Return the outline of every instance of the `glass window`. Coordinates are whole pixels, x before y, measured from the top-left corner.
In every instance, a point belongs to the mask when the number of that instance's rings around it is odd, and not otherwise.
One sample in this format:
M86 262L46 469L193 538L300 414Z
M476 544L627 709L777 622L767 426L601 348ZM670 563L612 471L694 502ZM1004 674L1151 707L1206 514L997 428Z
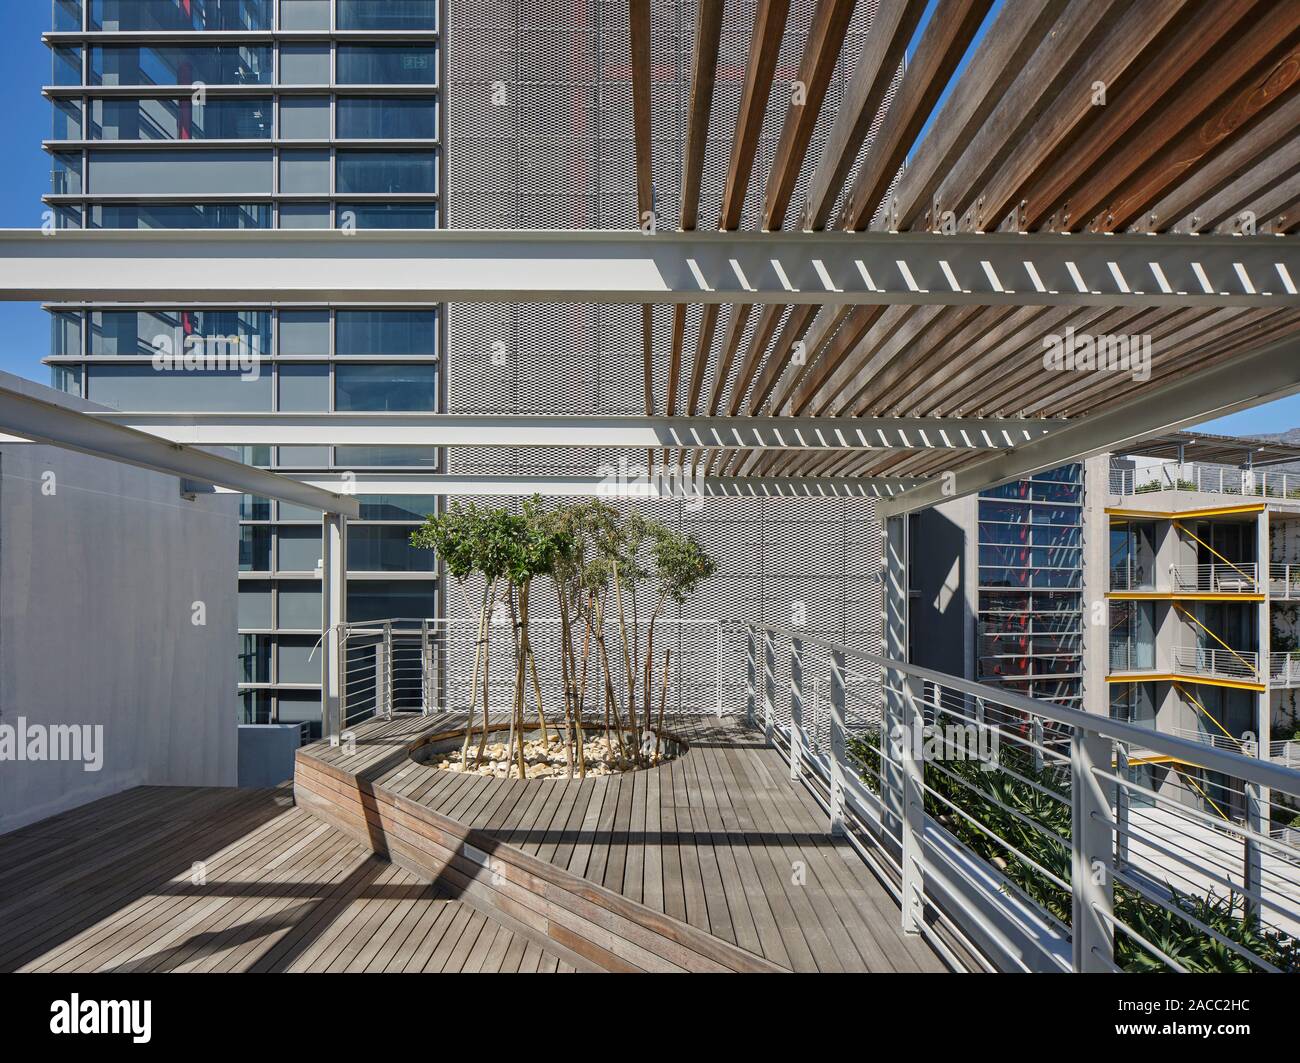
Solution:
M202 337L208 340L225 339L227 354L233 349L237 355L242 351L263 356L270 352L270 313L265 311L222 310L107 310L91 312L90 355L152 356L158 351L183 352L191 337Z
M329 229L332 225L329 203L282 203L279 208L279 226L283 229Z
M330 0L280 0L280 28L284 30L330 30Z
M94 85L193 85L199 82L212 85L270 84L272 76L272 47L264 45L245 44L216 46L178 46L116 45L92 48L91 56L90 83Z
M320 528L304 527L281 527L278 531L278 542L277 569L281 571L302 572L314 572L321 560L322 544Z
M91 139L110 141L165 141L219 139L270 139L272 131L272 100L268 97L209 97L202 104L187 96L177 99L96 99L91 102Z
M435 616L435 581L384 581L356 580L348 582L347 597L347 617L349 622L367 622L391 618L419 618Z
M51 160L51 192L55 195L78 195L83 191L81 155L55 154Z
M279 323L279 354L283 356L305 355L326 358L330 352L330 328L328 311L321 310L297 311L285 310L280 312Z
M252 446L243 445L234 448L237 453L237 460L245 464L261 468L268 468L272 465L271 454L271 447L262 445Z
M354 30L410 30L435 29L437 25L437 0L337 0L337 21L339 29Z
M269 527L254 526L240 528L239 563L239 571L270 571L271 535Z
M272 641L270 637L265 635L243 635L239 637L241 642L240 663L240 682L249 683L267 683L271 682L270 657Z
M437 207L433 204L364 204L342 203L337 207L337 225L342 228L350 226L360 229L432 229L438 227Z
M74 312L52 312L50 316L51 332L50 355L55 356L81 356L81 314Z
M79 101L56 100L52 102L52 140L79 140L83 138L82 119L82 109Z
M246 494L241 496L239 516L241 520L252 521L269 521L271 516L270 500L263 497Z
M434 513L437 507L437 499L432 496L408 495L361 495L358 499L362 520L383 521L404 520L423 521L427 515Z
M436 155L432 152L351 152L339 151L337 157L336 187L339 194L391 194L432 193L436 191Z
M434 411L437 407L437 366L430 364L371 365L367 364L338 364L335 369L335 409L342 411Z
M399 355L430 356L436 355L437 315L435 309L423 310L356 310L338 311L336 317L336 353L340 356Z
M321 715L321 702L319 694L306 692L281 691L276 694L276 711L275 722L281 724L309 724L309 740L320 739L322 726Z
M114 204L94 204L90 216L90 227L109 229L270 229L272 215L270 204L243 204L221 203L192 204L172 203L118 203Z
M280 52L280 83L286 85L329 85L331 80L330 75L330 49L328 45L282 45Z
M436 468L438 464L438 447L362 446L340 446L335 448L335 464L342 468L369 467L420 467L428 469Z
M330 159L328 151L284 151L280 153L280 192L286 194L303 194L328 195L330 191Z
M437 50L433 44L403 44L385 45L363 44L341 44L338 49L338 83L346 85L436 84Z
M319 583L286 581L279 584L278 601L278 624L279 628L319 631L322 623L321 593Z
M329 407L329 366L324 364L280 364L279 369L279 410L289 412L310 412L327 411Z
M270 374L261 373L254 379L246 379L239 370L227 371L177 369L158 371L148 364L96 365L87 369L88 398L110 408L139 412L154 412L184 410L198 412L218 412L269 411L271 407Z
M321 679L321 655L316 642L310 637L285 636L279 639L277 649L278 658L277 681L281 683L319 683Z
M82 85L82 49L78 47L55 47L51 49L52 71L52 84L56 86Z
M268 30L272 28L272 0L92 0L90 29L111 31Z
M80 396L82 392L81 379L82 375L80 367L68 366L52 366L51 371L51 386L56 390L73 395Z
M82 29L82 7L81 0L54 0L52 16L52 29L58 32L67 32L78 31Z
M287 139L311 139L328 140L330 136L330 105L328 97L285 97L280 100L280 137Z
M361 98L343 98L338 101L338 139L433 139L437 137L437 121L435 99L392 97L365 97Z
M240 629L266 630L272 628L271 586L270 582L254 581L241 581L238 590L238 625Z
M321 522L323 511L280 501L278 505L278 516L281 521L308 521Z
M242 724L253 725L264 725L269 723L271 719L272 705L269 691L260 690L258 691L247 691L239 695L238 722Z
M324 468L329 466L329 446L283 446L278 448L278 467L285 468ZM319 512L314 517L319 520Z
M410 546L410 535L413 528L406 527L353 525L348 530L347 542L348 568L350 572L432 571L436 563L434 551Z
M269 195L273 188L273 157L270 150L204 150L183 151L165 150L96 150L89 153L89 185L94 194L163 195L193 196L227 194Z

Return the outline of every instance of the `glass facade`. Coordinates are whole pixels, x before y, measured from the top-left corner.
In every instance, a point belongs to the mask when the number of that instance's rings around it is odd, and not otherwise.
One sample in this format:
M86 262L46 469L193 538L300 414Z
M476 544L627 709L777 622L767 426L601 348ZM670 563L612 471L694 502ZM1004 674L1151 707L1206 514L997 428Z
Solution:
M1082 585L1083 507L1083 470L1081 465L1069 465L985 492L978 500L978 679L1006 686L1020 693L1079 707L1081 696L1083 617Z
M52 0L52 29L67 36L51 41L51 206L58 226L113 229L430 228L439 225L441 196L438 11L434 0L72 0ZM443 315L438 307L118 306L51 307L51 381L60 389L121 410L219 412L435 411L441 408ZM319 722L319 658L321 513L248 495L240 500L240 537L230 577L238 582L238 713L247 722ZM427 495L362 495L362 517L350 526L348 608L355 619L438 615L434 556L409 547L409 534L438 503ZM360 470L359 476L440 468L439 448L378 446L242 447L242 461L285 473ZM253 362L213 364L220 355L253 356ZM173 363L160 368L159 352L175 352ZM221 33L214 39L169 34ZM267 40L276 29L294 36Z

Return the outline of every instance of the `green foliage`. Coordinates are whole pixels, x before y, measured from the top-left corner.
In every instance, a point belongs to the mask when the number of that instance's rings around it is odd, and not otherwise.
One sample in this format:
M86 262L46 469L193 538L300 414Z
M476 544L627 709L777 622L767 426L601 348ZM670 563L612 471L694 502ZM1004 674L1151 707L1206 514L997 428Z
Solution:
M1069 845L1072 834L1069 775L1063 770L1035 771L1030 756L1023 750L1003 747L999 752L999 765L1012 770L984 771L978 761L957 759L924 766L926 793L926 811L977 854L998 868L1030 898L1068 926L1072 916L1070 895L1035 867L1034 863L1067 883L1071 874ZM1176 913L1121 883L1114 888L1114 915L1192 973L1254 972L1262 969L1197 927L1192 918L1285 972L1300 972L1300 940L1263 928L1245 910L1241 898L1210 893L1202 898L1165 886ZM1115 934L1116 964L1130 972L1169 970L1163 962L1121 929ZM879 794L879 732L871 731L849 741L848 752L864 766L863 781L875 793ZM1007 842L1028 859L1021 858L993 838ZM1035 829L1020 816L1046 830Z
M716 563L699 545L693 537L659 528L655 535L651 549L660 595L681 605L695 590L700 582L712 576L716 570Z

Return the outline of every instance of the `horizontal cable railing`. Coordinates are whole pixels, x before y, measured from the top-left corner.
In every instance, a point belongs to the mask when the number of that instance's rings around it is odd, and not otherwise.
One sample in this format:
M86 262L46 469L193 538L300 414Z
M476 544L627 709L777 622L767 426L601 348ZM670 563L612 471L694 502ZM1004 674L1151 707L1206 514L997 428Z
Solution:
M473 674L479 635L478 620L454 618L396 618L380 621L341 625L340 679L346 724L395 713L468 712L475 687ZM714 620L657 619L653 644L652 688L656 711L662 693L667 713L723 714L729 708L738 709L744 692L743 673L726 671L728 662L736 670L742 658L743 630L737 625ZM507 718L514 694L514 633L509 617L498 614L492 618L484 643L487 655L487 697L490 719ZM541 616L528 621L544 708L560 710L563 700L559 662L560 619ZM601 671L594 638L587 638L589 680L584 688L586 711L600 712ZM626 685L618 622L607 619L603 634L615 663L613 681L620 690ZM646 629L642 620L631 642L635 675L643 676ZM665 694L663 686L664 652L669 650L669 679ZM579 656L582 652L584 630L575 625ZM530 679L528 698L532 712L533 693ZM477 687L481 704L483 685Z
M1212 563L1207 564L1171 566L1172 587L1175 592L1229 594L1233 593L1248 594L1259 594L1255 563Z
M1250 651L1202 647L1178 647L1173 652L1174 672L1181 675L1198 676L1252 682L1259 682L1258 653Z
M1114 673L1136 671L1152 671L1155 666L1153 644L1122 641L1112 641L1109 646L1110 671Z
M832 831L845 837L884 879L900 902L904 925L933 937L945 929L994 970L1300 970L1300 853L1291 824L1300 809L1300 773L1216 742L1159 732L857 651L794 630L752 627L747 710L826 809ZM814 672L830 676L824 689L807 679Z
M1109 471L1109 490L1112 495L1131 496L1164 491L1202 492L1238 496L1250 496L1283 500L1300 500L1300 474L1292 472L1244 469L1229 466L1172 462L1138 469L1112 467Z
M1280 563L1274 563L1269 566L1269 594L1275 597L1292 598L1300 598L1300 564Z

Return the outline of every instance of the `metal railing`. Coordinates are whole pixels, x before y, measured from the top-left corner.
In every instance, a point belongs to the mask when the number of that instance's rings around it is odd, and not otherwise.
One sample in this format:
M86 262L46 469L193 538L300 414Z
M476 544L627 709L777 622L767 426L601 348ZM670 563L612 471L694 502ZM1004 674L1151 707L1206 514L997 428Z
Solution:
M1154 647L1151 643L1144 644L1127 641L1123 642L1113 641L1109 644L1110 673L1153 671L1155 666Z
M904 928L926 935L942 952L963 949L990 970L1217 970L1235 965L1261 971L1300 970L1300 851L1287 841L1290 822L1300 804L1300 772L1209 743L1153 731L812 638L798 630L753 626L748 629L746 711L825 809L832 833L849 841L898 899ZM810 675L827 675L825 710ZM854 699L877 707L876 713L852 713ZM822 717L829 721L829 741L817 734Z
M1173 671L1178 675L1200 676L1259 683L1259 671L1258 654L1254 651L1240 651L1221 648L1197 647L1177 647L1173 654Z
M1289 687L1300 686L1300 651L1274 651L1269 654L1269 685L1277 687Z
M376 716L390 717L396 713L466 712L470 707L478 630L477 619L395 619L341 625L339 658L342 717L346 725ZM728 707L737 708L744 693L743 674L726 672L725 663L738 670L744 633L738 624L711 620L658 619L655 628L652 688L656 710L661 689L664 650L671 650L666 712L722 715ZM512 629L508 617L494 617L487 635L489 717L506 718L514 693ZM545 708L561 709L562 679L559 670L559 618L530 618L529 626ZM626 683L617 623L608 619L603 633L615 664L614 686L621 691ZM598 659L593 652L589 664L592 678L585 687L590 712L599 709ZM638 624L639 652L645 649L645 621ZM645 662L634 656L633 665L639 678Z
M1244 469L1227 466L1174 462L1137 469L1110 468L1109 473L1109 490L1112 495L1131 496L1164 491L1206 492L1226 495L1300 501L1300 473Z
M1227 594L1231 593L1250 594L1260 594L1257 576L1257 566L1253 563L1218 563L1171 566L1172 587L1175 592Z
M1109 584L1112 591L1127 591L1154 590L1153 573L1146 565L1135 565L1130 561L1126 561L1120 564L1111 563L1110 570Z
M1269 592L1271 596L1285 598L1300 598L1300 564L1280 563L1269 564L1268 574L1269 578Z

